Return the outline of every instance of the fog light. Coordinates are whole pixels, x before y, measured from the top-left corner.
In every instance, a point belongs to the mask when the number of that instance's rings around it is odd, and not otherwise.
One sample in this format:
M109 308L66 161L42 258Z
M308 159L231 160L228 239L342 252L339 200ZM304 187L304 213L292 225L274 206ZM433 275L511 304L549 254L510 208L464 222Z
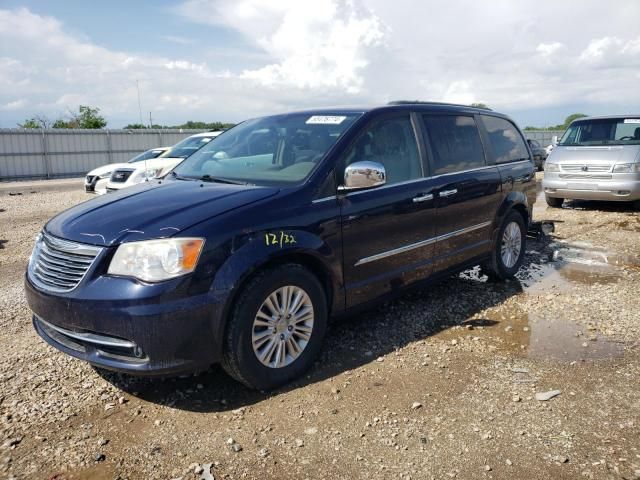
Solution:
M617 191L617 194L620 195L629 195L630 193L630 191L625 190L624 190Z

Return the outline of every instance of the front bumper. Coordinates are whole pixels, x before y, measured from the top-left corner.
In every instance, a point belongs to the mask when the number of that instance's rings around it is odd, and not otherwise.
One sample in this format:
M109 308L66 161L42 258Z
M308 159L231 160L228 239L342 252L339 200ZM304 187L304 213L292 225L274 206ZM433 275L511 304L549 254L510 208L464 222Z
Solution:
M558 178L550 178L546 172L542 184L545 195L554 198L559 198L589 200L616 201L635 201L640 199L640 181L624 179L618 180L576 179L566 180Z
M51 294L40 291L25 278L25 287L28 304L34 313L33 324L38 334L49 344L67 354L103 368L128 373L147 375L173 375L205 369L220 360L224 327L222 320L222 307L225 296L208 293L177 298L174 292L157 290L151 297L125 300L119 295L114 295L115 300L75 297L65 294ZM128 280L113 278L115 282Z

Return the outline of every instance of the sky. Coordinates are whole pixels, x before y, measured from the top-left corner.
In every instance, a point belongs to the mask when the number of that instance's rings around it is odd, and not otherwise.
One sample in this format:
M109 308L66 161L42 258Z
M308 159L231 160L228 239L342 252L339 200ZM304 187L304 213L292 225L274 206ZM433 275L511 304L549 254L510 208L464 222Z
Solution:
M233 0L131 1L111 0L107 2L24 0L0 0L0 128L8 128L36 114L56 119L84 104L99 107L112 129L139 122L138 88L143 120L161 124L179 124L188 120L236 122L260 115L336 105L373 105L401 99L440 101L467 104L479 101L513 117L523 127L556 125L571 113L602 114L640 114L640 0L562 0L421 0Z

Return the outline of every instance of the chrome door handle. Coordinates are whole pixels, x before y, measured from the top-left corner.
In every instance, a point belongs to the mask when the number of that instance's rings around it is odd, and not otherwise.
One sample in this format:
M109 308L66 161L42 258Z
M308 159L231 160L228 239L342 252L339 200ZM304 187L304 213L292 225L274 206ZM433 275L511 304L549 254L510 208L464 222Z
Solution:
M433 200L434 197L433 194L422 194L413 198L413 202L415 203L419 203L428 201Z
M457 189L450 189L452 190L447 190L439 192L439 196L442 197L448 197L456 194L457 193Z

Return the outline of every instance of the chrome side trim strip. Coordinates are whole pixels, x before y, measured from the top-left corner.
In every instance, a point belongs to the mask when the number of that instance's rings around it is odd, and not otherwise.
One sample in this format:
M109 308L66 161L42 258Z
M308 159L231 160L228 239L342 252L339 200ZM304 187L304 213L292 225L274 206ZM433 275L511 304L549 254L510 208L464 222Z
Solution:
M136 347L135 343L125 340L96 334L75 332L54 325L45 321L41 318L37 317L38 321L45 325L47 327L65 336L87 343L109 347L115 347L132 349Z
M491 220L480 224L475 225L458 230L445 234L441 235L437 237L437 241L442 241L460 235L473 231L484 228L492 224Z
M354 265L357 266L378 260L384 258L402 253L431 244L435 243L437 240L437 236L432 238L428 239L391 250L358 260Z
M419 248L457 236L490 226L493 222L487 221L482 223L451 232L425 240L387 251L358 260L355 264L355 266L361 265L406 252L414 249Z
M335 195L331 195L333 196L329 196L316 199L312 200L312 204L318 203L322 203L323 202L337 199L337 196Z

